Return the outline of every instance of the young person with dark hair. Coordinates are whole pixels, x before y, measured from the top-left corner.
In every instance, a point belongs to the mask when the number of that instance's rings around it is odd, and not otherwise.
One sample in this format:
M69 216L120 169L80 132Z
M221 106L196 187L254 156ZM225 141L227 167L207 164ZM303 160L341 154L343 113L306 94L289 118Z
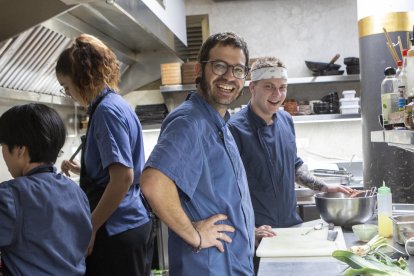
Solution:
M0 141L2 148L2 154L9 171L14 179L0 183L0 246L3 269L3 275L83 275L85 271L85 253L92 233L89 206L86 196L76 183L63 175L57 173L54 164L61 149L65 142L66 134L64 123L54 109L42 104L28 104L13 107L4 113L0 118Z

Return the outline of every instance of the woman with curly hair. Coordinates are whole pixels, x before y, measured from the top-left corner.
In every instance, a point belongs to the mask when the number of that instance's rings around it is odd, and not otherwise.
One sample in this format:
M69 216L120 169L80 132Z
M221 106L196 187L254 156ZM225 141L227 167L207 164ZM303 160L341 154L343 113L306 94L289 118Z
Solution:
M150 217L141 199L139 181L145 160L141 125L137 116L128 104L116 91L120 76L119 66L115 54L103 43L98 39L90 35L82 34L75 41L71 47L63 51L59 57L56 67L56 75L66 94L81 105L87 107L89 122L87 132L83 143L83 147L80 165L73 161L65 160L61 166L63 172L68 175L72 173L80 173L80 185L88 197L92 214L93 233L88 249L86 263L86 275L149 275L151 267L153 245L152 224Z

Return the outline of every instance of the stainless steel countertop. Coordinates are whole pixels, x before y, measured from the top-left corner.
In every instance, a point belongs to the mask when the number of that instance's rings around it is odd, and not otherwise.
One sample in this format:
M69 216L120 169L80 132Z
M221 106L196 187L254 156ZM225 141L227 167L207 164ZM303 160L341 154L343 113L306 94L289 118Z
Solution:
M282 275L286 276L290 275L295 276L325 276L341 275L341 272L349 266L341 262L332 257L303 257L305 258L287 259L282 260L274 258L261 258L258 272L258 276L267 276ZM348 248L354 245L359 245L361 244L350 229L342 228L346 244ZM308 227L313 225L322 220L312 220L292 227ZM409 260L410 271L414 273L414 256L410 256ZM391 238L390 243L396 248L404 252L404 248L400 245L392 242Z

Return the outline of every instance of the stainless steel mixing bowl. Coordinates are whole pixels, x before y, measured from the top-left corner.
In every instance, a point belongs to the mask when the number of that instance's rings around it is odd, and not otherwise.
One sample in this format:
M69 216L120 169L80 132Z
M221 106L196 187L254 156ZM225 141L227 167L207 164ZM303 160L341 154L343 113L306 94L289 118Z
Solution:
M315 202L318 209L323 220L329 223L333 223L338 226L350 227L356 224L361 224L366 222L372 218L375 212L376 206L376 195L372 196L364 196L364 193L352 198L342 193L322 193L324 192L315 194Z

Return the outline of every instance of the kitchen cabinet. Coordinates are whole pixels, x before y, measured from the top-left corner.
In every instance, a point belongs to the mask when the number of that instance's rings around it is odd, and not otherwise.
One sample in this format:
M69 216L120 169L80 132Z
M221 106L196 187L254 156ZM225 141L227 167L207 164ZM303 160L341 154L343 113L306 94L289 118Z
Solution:
M341 98L341 91L351 89L359 91L360 75L336 75L334 76L300 77L298 78L289 78L288 83L288 94L287 98L294 98L297 100L312 100L319 99L331 92L336 90ZM360 121L361 117L360 114L317 114L313 115L301 116L293 116L294 123L313 123L339 121ZM195 84L185 84L183 85L169 85L161 86L160 90L166 99L166 102L173 102L168 108L175 107L184 100L187 93L196 90ZM248 88L250 81L246 81L244 87L244 92L242 96L233 103L231 104L230 108L240 107L248 102L250 98L250 94Z
M414 153L414 131L406 130L382 130L380 131L371 131L371 142L384 142L388 144L390 146L395 146L406 150Z

